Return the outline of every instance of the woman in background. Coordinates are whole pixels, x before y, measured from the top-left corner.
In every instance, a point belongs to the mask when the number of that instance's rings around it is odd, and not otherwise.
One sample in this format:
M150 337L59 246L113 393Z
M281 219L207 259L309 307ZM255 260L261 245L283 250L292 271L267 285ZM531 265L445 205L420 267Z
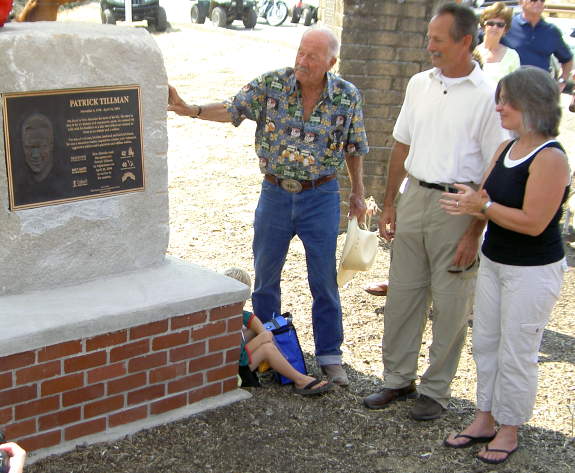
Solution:
M475 53L481 60L483 69L485 73L495 84L504 76L520 67L520 59L518 54L515 50L500 43L501 39L510 27L513 13L511 8L507 7L503 2L498 2L484 9L480 17L480 26L483 32L483 42L477 46Z

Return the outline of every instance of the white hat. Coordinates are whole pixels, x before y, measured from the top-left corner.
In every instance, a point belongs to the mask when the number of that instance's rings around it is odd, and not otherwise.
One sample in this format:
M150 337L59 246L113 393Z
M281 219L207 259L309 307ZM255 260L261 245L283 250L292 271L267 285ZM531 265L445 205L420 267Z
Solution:
M348 223L347 234L340 261L337 277L337 284L341 287L352 279L356 272L369 270L375 261L378 245L378 241L377 232L373 232L360 228L357 222L357 218L353 217Z

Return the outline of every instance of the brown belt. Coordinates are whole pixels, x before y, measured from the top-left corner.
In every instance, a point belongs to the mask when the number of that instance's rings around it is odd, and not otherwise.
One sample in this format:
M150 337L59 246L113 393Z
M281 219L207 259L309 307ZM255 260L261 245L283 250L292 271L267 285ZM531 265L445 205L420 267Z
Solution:
M264 179L269 182L274 184L289 192L296 193L313 188L318 187L336 178L336 174L323 176L314 180L299 180L279 178L277 176L270 174L265 174Z

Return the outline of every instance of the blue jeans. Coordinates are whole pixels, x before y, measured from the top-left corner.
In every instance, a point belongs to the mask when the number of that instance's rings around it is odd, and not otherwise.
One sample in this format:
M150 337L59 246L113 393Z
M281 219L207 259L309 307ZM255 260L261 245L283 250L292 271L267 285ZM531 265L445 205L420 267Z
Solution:
M341 364L341 352L340 347L343 340L343 331L341 307L336 279L336 262L335 258L340 211L339 206L339 184L335 179L317 187L297 193L289 193L276 185L263 180L261 193L255 215L253 249L255 264L255 281L252 303L255 314L264 322L270 320L273 313L281 314L281 295L280 284L281 274L292 238L296 235L301 239L305 248L309 286L313 297L312 314L312 321L317 360L320 365L333 364Z

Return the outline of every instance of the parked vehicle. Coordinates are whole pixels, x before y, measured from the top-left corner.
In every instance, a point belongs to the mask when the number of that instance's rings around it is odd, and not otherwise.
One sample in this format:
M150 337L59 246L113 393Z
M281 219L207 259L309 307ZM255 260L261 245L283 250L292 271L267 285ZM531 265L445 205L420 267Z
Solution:
M166 12L164 8L159 5L159 0L132 0L132 20L137 21L147 20L148 26L152 26L155 30L161 32L166 31L168 24ZM100 0L101 20L103 24L116 24L117 21L125 21L125 4L124 0Z
M462 0L461 4L468 6L472 8L484 8L490 6L498 1L501 1L509 7L517 7L519 3L519 0Z
M199 24L203 24L208 17L216 27L224 27L231 24L236 20L242 20L246 29L253 29L257 22L258 15L256 10L257 6L256 0L221 0L217 1L211 0L192 0L191 15L191 22Z
M282 25L285 21L289 13L289 9L286 3L282 0L262 0L259 6L258 16L266 19L267 23L271 26L278 26Z
M0 2L0 26L1 28L8 19L12 9L12 0L7 0Z
M294 7L292 13L292 23L299 23L303 17L304 25L309 26L314 22L318 21L319 0L309 0L305 1L299 0Z

